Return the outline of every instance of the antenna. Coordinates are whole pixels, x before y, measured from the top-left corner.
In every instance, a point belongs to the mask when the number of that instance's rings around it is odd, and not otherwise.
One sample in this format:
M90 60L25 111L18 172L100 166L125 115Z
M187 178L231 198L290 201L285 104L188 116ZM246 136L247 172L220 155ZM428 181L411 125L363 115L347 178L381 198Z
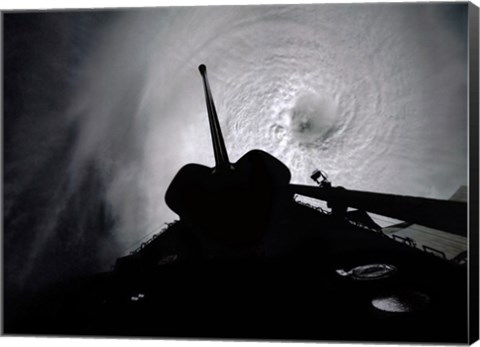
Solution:
M216 170L221 169L230 169L231 165L229 161L228 155L223 138L216 111L207 76L207 70L205 65L201 64L199 67L199 70L202 76L203 80L206 102L209 120L210 129L212 140L215 159L216 164L215 167Z

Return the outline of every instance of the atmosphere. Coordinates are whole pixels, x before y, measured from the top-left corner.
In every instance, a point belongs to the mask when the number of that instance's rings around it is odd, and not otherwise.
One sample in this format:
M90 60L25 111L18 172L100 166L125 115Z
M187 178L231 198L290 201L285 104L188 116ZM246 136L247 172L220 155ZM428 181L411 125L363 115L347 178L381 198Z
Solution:
M11 13L4 14L4 232L6 289L34 286L69 276L109 269L118 257L127 253L135 243L178 217L165 205L165 193L176 172L188 162L214 166L214 161L199 65L205 64L230 160L234 162L251 149L262 149L282 161L291 170L293 183L313 184L309 175L317 168L326 172L333 183L350 189L447 199L467 180L467 5L430 4L328 4L323 5L195 7L65 12Z

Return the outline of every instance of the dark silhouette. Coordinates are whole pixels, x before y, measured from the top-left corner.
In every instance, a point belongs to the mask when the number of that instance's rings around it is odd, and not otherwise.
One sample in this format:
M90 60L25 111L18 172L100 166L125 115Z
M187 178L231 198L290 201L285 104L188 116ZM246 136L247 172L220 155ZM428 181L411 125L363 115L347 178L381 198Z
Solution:
M324 171L317 169L315 170L314 170L311 176L311 179L314 181L321 187L331 186L331 182L328 180L328 176L327 175Z
M464 235L466 228L466 203L349 190L326 183L325 176L319 187L290 184L290 172L284 164L261 150L251 150L234 163L230 162L211 94L205 66L199 65L202 74L216 166L212 168L197 164L188 164L177 173L165 195L167 205L180 216L180 220L167 226L163 232L142 243L138 249L118 259L112 271L62 282L37 295L7 303L4 332L12 334L45 334L145 336L208 338L422 342L463 343L468 342L467 315L468 306L466 252L450 260L440 257L436 249L423 247L406 237L391 237L371 219L366 211L399 218L409 222L396 225L429 225L448 232ZM293 198L294 194L327 201L331 213ZM320 172L314 172L311 179L318 180L323 176ZM408 307L403 312L395 311L399 306Z
M390 194L386 194L362 191L350 190L340 187L316 187L301 185L290 185L293 193L306 196L329 202L331 206L340 212L346 212L346 207L352 207L360 209L409 222L418 224L463 236L467 236L467 204L461 201L443 200Z
M206 65L200 65L199 70L202 75L216 167L212 168L197 164L189 164L183 167L177 174L167 190L165 198L167 205L180 216L181 220L196 226L202 230L202 236L207 238L209 242L217 243L234 248L249 245L259 240L276 219L280 211L281 206L280 202L291 197L288 192L287 186L291 177L289 169L281 162L264 151L258 150L249 151L235 163L230 163L217 116L207 77Z

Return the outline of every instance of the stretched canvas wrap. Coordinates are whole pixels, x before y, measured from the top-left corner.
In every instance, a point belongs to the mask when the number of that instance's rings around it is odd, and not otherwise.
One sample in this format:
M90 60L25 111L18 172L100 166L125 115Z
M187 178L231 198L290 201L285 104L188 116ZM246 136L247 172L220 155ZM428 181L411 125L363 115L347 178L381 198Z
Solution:
M186 338L421 343L473 343L478 337L478 8L470 3L348 4L207 6L88 10L2 11L3 117L3 335Z

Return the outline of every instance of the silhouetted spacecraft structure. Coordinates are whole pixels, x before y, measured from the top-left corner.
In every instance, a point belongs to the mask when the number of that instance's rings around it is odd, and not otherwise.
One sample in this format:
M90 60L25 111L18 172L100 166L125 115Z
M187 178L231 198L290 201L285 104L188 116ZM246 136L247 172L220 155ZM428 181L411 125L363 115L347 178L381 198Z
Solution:
M128 255L118 259L111 271L68 281L54 286L8 317L6 333L30 334L181 337L255 339L434 342L466 343L468 337L467 269L466 265L467 205L460 191L452 201L358 191L332 186L319 171L311 178L324 180L316 186L290 184L290 171L282 162L262 150L251 150L234 163L230 162L220 127L204 65L200 65L215 159L215 168L189 163L176 174L165 195L166 204L181 217ZM446 240L448 251L416 241L412 236L419 228ZM399 219L404 222L384 228L374 222L368 212ZM300 196L326 201L331 211L301 201Z

